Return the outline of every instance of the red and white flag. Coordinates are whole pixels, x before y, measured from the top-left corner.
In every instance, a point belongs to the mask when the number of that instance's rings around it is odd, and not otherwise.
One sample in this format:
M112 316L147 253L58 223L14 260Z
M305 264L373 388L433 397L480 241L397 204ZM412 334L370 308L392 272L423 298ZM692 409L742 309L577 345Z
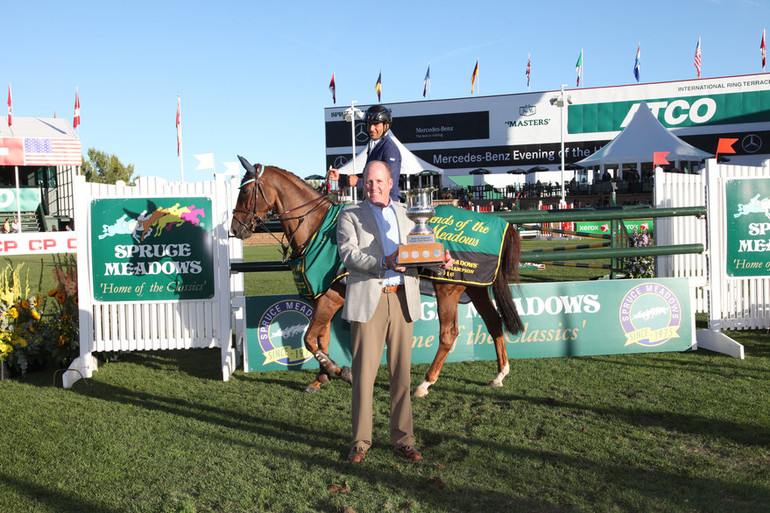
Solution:
M697 78L701 78L701 38L699 37L696 47L695 51L694 60L694 65L696 69L697 73Z
M329 88L332 94L333 99L333 103L336 104L336 89L335 78L335 74L333 73L330 84L329 83Z
M763 29L763 33L760 46L762 61L762 67L763 71L765 70L766 60L766 52L765 33L765 29Z
M76 94L74 110L73 124L73 128L76 129L80 124L80 107L79 96L78 91L76 86Z
M180 97L178 94L178 103L176 117L177 144L178 148L178 156L181 156L182 133L181 130L181 104Z
M12 124L12 103L11 86L9 82L8 95L8 100L7 104L8 106L7 121L9 128Z

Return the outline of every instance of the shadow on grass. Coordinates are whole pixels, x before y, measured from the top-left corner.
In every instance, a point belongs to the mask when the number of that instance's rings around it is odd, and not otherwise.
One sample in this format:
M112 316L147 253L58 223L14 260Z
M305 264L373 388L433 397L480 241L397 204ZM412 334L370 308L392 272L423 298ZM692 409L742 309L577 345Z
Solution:
M56 511L70 513L117 513L124 510L119 508L110 508L87 501L81 497L77 497L53 486L47 487L41 486L33 482L0 471L0 480L6 488L11 488L20 496L25 497L39 509L44 505L47 511Z

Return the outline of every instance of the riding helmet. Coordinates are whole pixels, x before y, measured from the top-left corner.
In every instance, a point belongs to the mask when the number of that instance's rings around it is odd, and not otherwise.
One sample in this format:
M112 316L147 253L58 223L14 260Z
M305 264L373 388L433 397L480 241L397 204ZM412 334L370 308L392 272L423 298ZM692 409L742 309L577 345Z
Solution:
M365 116L365 123L379 123L392 124L392 117L390 109L382 105L373 105L367 109Z

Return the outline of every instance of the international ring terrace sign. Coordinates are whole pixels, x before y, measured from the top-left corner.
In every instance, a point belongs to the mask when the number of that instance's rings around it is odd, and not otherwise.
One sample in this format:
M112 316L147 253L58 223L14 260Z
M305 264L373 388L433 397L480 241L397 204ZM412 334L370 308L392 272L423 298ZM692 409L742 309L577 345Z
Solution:
M129 198L92 200L91 207L92 276L95 301L144 301L205 299L213 297L215 292L214 276L212 220L212 205L209 197L164 197L160 198Z

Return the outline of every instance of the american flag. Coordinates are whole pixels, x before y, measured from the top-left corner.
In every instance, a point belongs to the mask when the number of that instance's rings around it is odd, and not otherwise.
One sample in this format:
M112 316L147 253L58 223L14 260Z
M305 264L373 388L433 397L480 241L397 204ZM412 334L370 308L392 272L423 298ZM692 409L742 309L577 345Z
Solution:
M765 29L763 29L763 31L761 43L760 47L762 60L762 67L763 71L765 70L766 60L766 54L765 33Z
M81 143L79 139L59 139L37 138L24 138L24 161L23 165L76 165L78 166L82 164Z
M335 74L333 73L330 84L329 83L329 88L332 94L333 102L335 105L336 103L336 89L335 78Z
M701 78L701 38L699 37L695 52L694 61L694 65L696 69L697 73L697 78Z

